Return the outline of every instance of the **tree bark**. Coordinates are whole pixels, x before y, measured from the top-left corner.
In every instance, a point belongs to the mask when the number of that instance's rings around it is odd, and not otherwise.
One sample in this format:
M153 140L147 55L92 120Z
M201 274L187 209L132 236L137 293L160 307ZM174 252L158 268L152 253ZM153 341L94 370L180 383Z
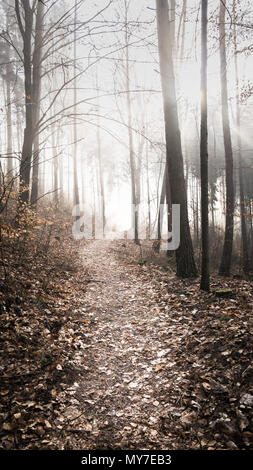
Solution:
M130 82L129 59L129 46L128 23L128 19L127 4L125 0L125 35L126 57L125 65L126 69L126 95L127 101L128 123L128 129L129 151L130 164L131 184L131 193L132 205L134 209L134 214L133 218L132 223L134 227L134 240L136 244L139 244L138 225L138 216L136 196L136 171L135 158L133 144L132 119L132 111L130 91Z
M101 141L100 129L99 108L99 94L98 79L98 75L96 72L96 80L97 102L98 109L97 126L97 156L98 160L99 180L100 197L101 205L101 210L102 228L102 232L104 238L105 232L105 226L106 222L105 213L105 200L104 179L104 175L102 162Z
M80 201L79 196L78 179L77 166L77 81L75 77L73 81L74 93L74 119L73 132L74 136L73 155L73 169L74 185L74 189L73 187L74 192L73 196L75 205L79 205ZM74 23L74 76L75 74L75 69L77 57L77 36L76 32L77 18L77 0L75 0Z
M207 24L208 20L207 16L208 6L208 0L202 0L202 18L201 22L202 24L201 41L202 45L201 58L201 116L200 143L200 159L201 181L201 228L202 250L202 263L200 288L205 291L209 292L210 288L209 257L209 228L208 205L208 127L207 104Z
M53 164L53 192L54 190L53 197L54 203L56 208L58 207L59 201L59 177L58 173L59 167L59 158L58 154L57 147L59 143L59 127L58 127L56 132L55 125L56 124L52 124L52 144Z
M97 131L97 156L98 160L99 180L100 198L101 204L101 208L102 228L102 232L104 237L105 229L105 225L106 221L105 216L105 200L104 183L104 179L102 163L101 146L101 140L100 133L99 122L98 120Z
M37 7L36 21L35 32L35 38L33 58L33 89L32 93L33 97L33 114L34 130L33 161L32 183L31 196L31 204L36 207L38 196L39 172L39 131L37 128L37 124L39 120L40 114L41 83L41 64L42 52L43 30L44 7L43 3L39 1Z
M151 230L151 209L150 190L149 171L149 153L148 142L146 142L146 179L147 195L148 213L148 223L147 238L151 237L150 236Z
M6 78L6 95L7 117L7 182L11 182L13 175L13 161L12 157L13 151L13 144L12 119L12 115L11 92L11 82L10 78L11 72L10 45L7 42L7 55ZM10 17L8 12L7 17L7 28L8 26Z
M246 213L245 199L244 188L244 182L242 164L241 136L241 115L239 95L240 92L239 87L238 59L237 56L237 41L236 24L235 26L236 18L235 19L236 11L236 4L235 0L233 3L234 25L233 37L234 43L234 61L235 69L236 91L236 122L237 138L238 156L239 178L239 189L240 211L241 228L242 246L242 257L243 271L247 274L250 270L249 252L248 243L246 217L245 213Z
M197 277L197 271L195 263L188 217L187 199L184 175L180 132L179 127L174 72L172 53L172 46L170 40L170 32L167 0L156 0L158 40L161 78L163 97L165 128L166 148L166 158L168 167L171 192L171 200L172 204L180 204L180 245L176 252L177 275L181 277Z
M32 84L32 72L31 49L32 30L33 22L33 12L29 3L25 0L21 0L24 12L24 25L23 27L20 11L20 4L19 0L15 0L15 9L18 23L23 42L24 71L25 81L25 125L23 143L20 170L20 204L27 203L29 202L29 187L32 155L33 139L33 107Z
M233 156L232 147L230 126L228 104L227 68L226 49L225 15L226 11L226 0L220 3L219 28L220 56L220 70L221 90L222 112L222 119L224 143L225 155L226 177L226 215L225 234L222 257L219 272L220 275L225 276L229 276L231 266L233 243L234 219L234 191L233 168Z
M182 61L184 54L185 35L185 24L186 16L187 4L187 0L183 0L182 10L180 15L178 31L177 38L177 49L179 52L179 42L181 29L182 27L182 34L181 47L180 58Z

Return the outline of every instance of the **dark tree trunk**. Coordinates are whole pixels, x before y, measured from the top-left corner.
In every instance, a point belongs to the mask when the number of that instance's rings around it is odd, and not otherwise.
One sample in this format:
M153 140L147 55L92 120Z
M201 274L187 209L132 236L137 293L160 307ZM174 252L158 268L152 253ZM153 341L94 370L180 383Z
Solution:
M200 141L200 159L201 181L201 228L202 250L202 258L201 279L200 288L203 290L208 292L210 289L209 258L209 228L208 205L208 140L207 107L207 20L208 0L202 0L202 30L201 34L202 50L201 54L202 58L201 73L201 118Z
M234 191L233 168L233 157L231 137L229 117L228 102L227 73L226 46L225 20L226 6L226 0L220 3L219 28L220 54L220 68L221 90L222 112L222 118L225 154L226 176L226 215L225 236L222 257L219 272L221 276L229 276L230 274L233 244L234 218Z
M195 194L196 204L195 208L196 226L196 240L198 246L199 244L199 190L198 179L199 178L195 177Z
M34 138L33 155L32 189L31 190L31 204L36 207L38 196L39 172L39 129L37 128L37 124L39 120L40 114L41 81L41 62L42 52L43 30L44 6L43 2L38 2L37 9L35 32L35 40L33 58L33 89L32 94L33 98L34 130L35 134Z
M23 27L20 11L20 4L19 0L15 0L15 9L20 31L22 36L23 42L24 71L25 81L25 103L26 107L25 116L25 126L21 159L20 170L20 203L29 203L29 188L32 154L33 140L33 107L32 84L32 72L31 49L32 30L33 22L33 11L30 5L26 0L22 0L21 2L23 6L24 14L24 25Z
M180 204L180 235L181 239L179 248L176 251L177 275L181 277L197 277L197 271L195 263L188 217L187 198L184 176L183 161L180 132L179 128L177 104L175 88L174 70L172 56L172 46L170 40L170 30L168 12L168 0L156 0L158 39L161 77L163 96L165 126L166 148L166 156L169 174L169 178L171 190L171 200L172 204Z
M246 274L250 271L250 267L249 252L247 231L246 216L246 210L244 188L244 181L242 163L241 140L241 115L239 95L240 94L239 83L238 63L237 52L237 40L236 25L234 24L234 57L235 68L236 90L236 118L237 136L238 156L239 178L239 188L240 210L241 227L242 247L242 258L243 270ZM234 16L236 16L236 4L235 0L234 0L233 4L233 8ZM236 23L236 18L234 18L234 23Z

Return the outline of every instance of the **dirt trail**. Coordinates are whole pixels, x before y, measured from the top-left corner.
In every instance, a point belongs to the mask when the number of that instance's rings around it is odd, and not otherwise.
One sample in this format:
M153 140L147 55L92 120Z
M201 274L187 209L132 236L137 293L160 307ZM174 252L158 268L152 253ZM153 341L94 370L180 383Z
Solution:
M0 445L5 449L69 449L73 450L110 449L248 449L252 447L253 398L252 377L252 285L250 281L213 279L211 292L207 294L199 291L199 280L179 280L174 274L157 264L151 264L148 249L144 257L146 264L137 264L139 253L133 243L94 241L71 251L72 257L68 265L56 265L53 272L44 269L40 274L40 264L33 266L34 279L39 278L29 289L18 310L14 308L1 313L1 345L3 357L1 368L1 400ZM214 290L224 287L233 288L233 295L230 299L217 297ZM31 273L28 269L27 277L22 277L22 283L16 285L17 298L30 281Z
M84 381L76 386L75 400L79 401L78 409L85 419L86 425L80 427L85 430L85 437L81 444L83 448L117 448L126 449L133 448L152 449L172 448L176 445L174 437L166 435L162 430L163 416L168 415L168 411L176 408L167 402L167 392L173 387L177 388L172 349L180 347L180 335L176 335L176 325L168 323L167 315L161 312L152 297L152 288L143 281L137 274L135 266L128 266L120 263L116 257L109 242L96 241L84 249L84 262L88 269L91 279L85 297L85 314L91 321L91 327L86 334L86 346L82 361L83 365L87 370Z

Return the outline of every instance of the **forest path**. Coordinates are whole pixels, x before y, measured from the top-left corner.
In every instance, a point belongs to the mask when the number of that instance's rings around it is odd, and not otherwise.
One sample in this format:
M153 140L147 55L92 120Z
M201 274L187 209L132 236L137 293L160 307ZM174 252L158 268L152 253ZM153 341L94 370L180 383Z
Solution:
M177 332L177 324L168 322L167 314L161 312L154 299L152 284L148 284L137 271L138 267L121 263L116 257L112 242L96 241L87 245L84 250L83 259L91 278L85 293L85 312L90 321L86 336L86 346L82 360L86 372L82 383L76 384L77 389L75 395L79 403L78 408L85 418L86 425L81 426L85 431L82 443L82 449L102 448L123 449L135 448L140 449L160 449L173 448L176 444L175 436L170 436L163 432L163 417L175 409L179 398L176 371L174 367L172 349L180 347L180 331ZM176 392L172 395L174 403L168 403L168 393L172 386Z

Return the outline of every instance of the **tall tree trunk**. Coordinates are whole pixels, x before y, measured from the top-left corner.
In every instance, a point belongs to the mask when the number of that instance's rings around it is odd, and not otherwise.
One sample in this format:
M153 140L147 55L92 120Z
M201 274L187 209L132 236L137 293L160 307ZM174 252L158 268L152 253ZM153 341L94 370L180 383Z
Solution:
M40 171L39 186L39 190L38 195L44 196L43 195L45 194L46 190L46 177L45 179L47 165L46 156L44 152L43 154L43 158L42 158L41 159ZM42 156L41 154L41 158Z
M73 170L74 186L73 188L74 192L73 196L75 205L79 205L80 202L79 197L78 179L77 162L77 107L77 81L75 77L73 81L74 91L74 118L73 133L74 137L73 152ZM76 71L77 49L77 35L76 31L77 25L77 0L75 0L74 26L74 75L76 75Z
M12 115L11 92L11 81L10 79L11 69L10 46L7 42L7 60L6 73L7 77L6 84L6 95L7 117L7 181L11 181L13 176L13 160L12 156L13 152L13 143L12 120ZM10 17L7 13L7 29Z
M199 243L199 190L198 179L199 178L195 177L195 191L196 207L195 211L196 219L196 236L197 246Z
M104 179L102 163L101 146L101 141L99 123L98 121L97 130L97 154L98 160L99 180L100 197L101 205L101 211L102 227L102 231L104 237L105 225L106 222L105 217L105 200L104 183Z
M253 271L253 210L252 212L253 203L252 198L249 202L249 206L250 222L250 233L249 237L250 241L250 250L249 248L250 254L250 270Z
M151 230L151 209L150 190L149 171L149 153L148 142L146 142L146 180L147 194L148 212L148 223L147 238L151 237L150 236Z
M139 244L138 227L138 216L136 196L136 172L135 157L133 143L132 118L132 111L130 91L130 82L129 59L129 45L128 22L128 8L126 0L125 1L125 35L126 57L125 65L126 81L126 95L127 101L128 123L128 129L129 151L130 163L131 185L131 193L132 205L135 210L134 213L132 224L134 227L134 240L136 244Z
M21 142L22 126L22 117L21 119L22 114L20 108L20 106L16 103L15 109L16 107L17 124L16 128L17 134L17 139L18 153L20 153L22 144Z
M39 129L37 128L37 124L39 120L40 114L41 83L41 64L42 52L43 30L44 6L42 2L38 1L36 19L35 34L35 38L33 58L33 89L32 93L33 99L33 114L34 128L35 136L34 134L33 157L32 187L31 192L31 204L36 206L38 198L39 172Z
M98 79L98 75L96 72L96 78L97 100L98 109L97 126L97 156L98 160L99 180L100 197L101 205L101 210L102 228L102 232L104 238L105 232L105 226L106 222L105 213L105 201L104 180L104 175L102 162L101 143L100 127L99 110L99 94Z
M212 183L211 182L210 189L210 197L211 201L210 202L211 206L211 210L212 228L212 237L214 237L215 231L215 219L214 212L215 196L216 188L215 190L215 185Z
M138 153L136 160L136 204L139 205L141 201L141 179L142 167L143 153L144 143L144 139L142 136L139 144Z
M227 68L226 51L225 12L226 14L226 0L220 3L219 28L220 56L220 68L221 90L222 112L222 119L224 143L226 171L226 215L225 236L222 257L219 272L220 275L229 277L230 273L233 244L234 218L234 191L233 168L233 156L232 147L230 126L228 104Z
M92 194L93 198L92 199L92 238L95 239L96 231L96 204L95 187L95 178L94 171L93 169L92 186L92 190L93 188Z
M12 156L13 152L12 131L12 116L11 95L11 85L9 80L7 80L7 181L11 181L13 174L13 161Z
M59 203L59 183L58 166L58 162L59 158L58 153L59 133L59 125L56 132L55 128L55 124L52 124L52 140L53 168L53 198L55 206L57 207Z
M249 254L248 241L246 219L245 213L246 213L245 201L243 172L241 142L241 115L239 95L240 92L239 87L239 81L237 47L237 41L236 24L235 26L236 18L236 4L235 0L234 0L233 4L234 26L233 36L234 44L234 61L235 69L236 91L236 123L238 155L239 179L239 187L240 209L241 230L242 242L242 255L243 269L246 274L250 269Z
M67 178L68 194L68 200L69 204L71 200L70 191L70 156L68 153L67 162L67 169L68 167L67 174Z
M211 211L212 221L212 239L215 235L215 209L216 193L217 189L216 188L216 181L212 180L210 186ZM216 169L217 161L217 151L216 136L216 132L214 124L213 126L213 165ZM214 178L214 174L213 177L211 178Z
M174 55L175 36L175 28L176 10L176 4L175 0L169 0L169 6L170 4L169 12L170 30L170 41L172 49L172 54Z
M187 0L183 0L182 10L180 15L178 31L177 36L177 49L179 52L180 39L181 27L182 29L182 36L181 45L180 58L182 61L184 54L185 34L185 26L186 16L187 4Z
M185 182L187 198L188 200L188 195L189 179L189 162L187 148L187 144L185 140L185 154L184 152L185 158Z
M187 200L184 176L183 161L180 132L179 127L174 72L172 53L172 46L170 40L170 32L168 12L168 0L156 0L158 39L161 77L164 111L166 146L166 158L168 167L171 192L171 200L172 204L180 204L180 246L176 251L177 275L181 277L197 277L197 272L194 256L188 217Z
M20 4L19 0L15 0L15 8L17 19L23 42L24 71L25 81L25 126L22 151L20 170L20 203L29 203L29 187L32 155L33 139L33 107L32 84L32 71L31 48L32 31L33 21L33 11L29 2L25 0L21 0L24 12L24 27L22 21L22 16L20 12Z
M59 196L60 202L63 202L64 198L64 186L63 169L63 157L58 158L59 176ZM60 137L59 138L60 140Z
M208 0L202 0L202 19L201 21L202 25L201 40L202 44L201 59L201 117L200 142L200 159L201 181L201 221L202 255L202 263L200 288L203 290L208 292L210 289L209 258L209 228L208 205L208 139L207 106L207 22Z
M82 203L85 204L87 199L86 196L86 183L85 179L86 171L86 162L84 154L83 153L81 160L81 175L82 193Z

